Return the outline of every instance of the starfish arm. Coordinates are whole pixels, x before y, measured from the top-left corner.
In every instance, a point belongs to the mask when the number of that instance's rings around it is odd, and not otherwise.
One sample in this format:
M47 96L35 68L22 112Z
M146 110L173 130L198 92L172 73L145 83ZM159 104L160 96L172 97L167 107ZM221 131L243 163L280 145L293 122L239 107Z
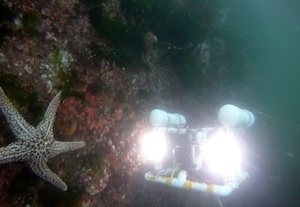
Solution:
M29 124L27 122L20 114L16 108L14 107L12 103L5 94L2 88L0 86L0 109L1 107L3 113L6 118L8 123L17 139L29 139L33 137L35 133L35 128Z
M14 142L5 147L1 147L0 150L0 164L2 164L12 162L20 162L29 160L30 158L31 149L27 148L29 147L25 145L21 145L23 144L19 142Z
M46 163L47 160L42 157L38 157L37 159L30 161L30 167L34 173L40 177L41 178L49 182L55 186L59 188L64 191L68 191L68 187L66 183L52 171L49 168Z
M39 123L37 127L42 133L42 137L44 137L46 139L50 137L53 137L53 126L55 119L56 112L58 108L60 102L61 92L59 92L52 100L49 104L46 111L44 115L44 119Z
M61 153L75 150L81 148L85 146L85 142L81 141L72 142L68 142L54 141L50 146L49 148L50 152L49 158L52 157L53 157Z

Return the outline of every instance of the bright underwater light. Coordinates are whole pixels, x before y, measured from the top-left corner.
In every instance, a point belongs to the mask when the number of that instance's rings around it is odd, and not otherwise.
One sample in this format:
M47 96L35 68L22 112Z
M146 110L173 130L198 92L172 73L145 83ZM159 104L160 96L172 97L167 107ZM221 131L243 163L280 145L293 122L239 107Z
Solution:
M239 171L240 169L241 153L238 144L232 135L232 134L225 130L219 130L219 132L210 138L205 145L204 150L204 158L205 162L208 166L212 173L220 175L228 175L233 174Z
M143 152L147 158L151 161L159 163L160 162L161 162L166 152L167 146L165 138L164 133L163 133L156 131L152 131L152 132L144 136L142 143L142 148Z
M186 123L186 118L182 115L175 113L169 113L163 110L157 109L152 110L149 115L149 122L152 127L152 132L144 136L141 142L141 149L145 157L149 161L153 163L154 167L151 171L145 174L145 179L152 182L161 183L171 186L186 189L190 189L214 194L218 196L228 196L245 180L249 178L249 174L240 168L242 153L242 149L237 141L239 141L235 135L242 135L245 130L254 124L255 118L252 112L233 105L227 104L220 108L218 115L221 126L210 126L198 128L190 128Z

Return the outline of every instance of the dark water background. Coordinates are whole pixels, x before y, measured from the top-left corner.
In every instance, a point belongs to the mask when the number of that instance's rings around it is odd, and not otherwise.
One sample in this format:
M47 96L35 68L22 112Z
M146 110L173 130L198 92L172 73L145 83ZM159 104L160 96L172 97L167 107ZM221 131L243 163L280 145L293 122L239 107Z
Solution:
M256 125L251 133L255 137L252 144L253 150L251 154L253 168L250 170L251 178L247 185L245 192L239 192L238 195L243 197L238 204L230 200L227 206L300 206L300 165L299 161L300 151L300 60L300 1L292 0L284 0L280 1L272 0L267 0L241 1L233 0L225 2L231 10L231 18L235 20L233 25L238 33L245 35L252 45L246 53L249 58L249 62L253 63L251 69L245 75L245 82L239 84L244 88L246 83L250 95L247 105L255 108L257 120Z

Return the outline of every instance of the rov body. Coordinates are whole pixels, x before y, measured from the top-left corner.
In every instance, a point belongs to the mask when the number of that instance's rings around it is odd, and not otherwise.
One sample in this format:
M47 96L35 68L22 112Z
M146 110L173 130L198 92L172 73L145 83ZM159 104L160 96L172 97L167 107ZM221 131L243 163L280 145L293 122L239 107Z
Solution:
M184 116L179 114L173 114L157 109L152 110L149 116L149 122L153 128L151 133L145 136L143 143L143 150L146 156L154 165L153 171L149 172L145 174L145 179L152 182L162 183L176 187L207 192L222 196L227 196L245 180L250 177L248 173L240 168L242 154L236 136L254 124L255 120L254 116L250 111L231 105L226 105L221 107L218 113L218 118L221 126L216 128L210 127L205 127L198 129L190 128L186 126L186 120Z

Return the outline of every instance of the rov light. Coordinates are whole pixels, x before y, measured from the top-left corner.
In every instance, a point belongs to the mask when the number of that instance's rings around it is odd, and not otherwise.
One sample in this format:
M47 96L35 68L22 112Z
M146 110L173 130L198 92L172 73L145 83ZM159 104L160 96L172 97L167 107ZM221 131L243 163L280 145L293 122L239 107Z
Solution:
M247 128L254 124L255 120L254 114L249 111L244 109L240 109L240 108L233 105L228 104L221 107L218 113L218 117L220 122L223 126L230 127L238 128L242 129Z
M205 162L208 166L212 173L219 175L223 175L226 176L238 172L240 169L241 153L238 144L230 132L228 132L229 129L224 127L219 130L214 136L210 137L205 145L204 150L204 158Z
M144 154L149 160L154 162L157 163L161 162L166 152L167 147L166 140L164 134L164 133L157 131L153 130L152 132L144 136L142 145L142 149Z

